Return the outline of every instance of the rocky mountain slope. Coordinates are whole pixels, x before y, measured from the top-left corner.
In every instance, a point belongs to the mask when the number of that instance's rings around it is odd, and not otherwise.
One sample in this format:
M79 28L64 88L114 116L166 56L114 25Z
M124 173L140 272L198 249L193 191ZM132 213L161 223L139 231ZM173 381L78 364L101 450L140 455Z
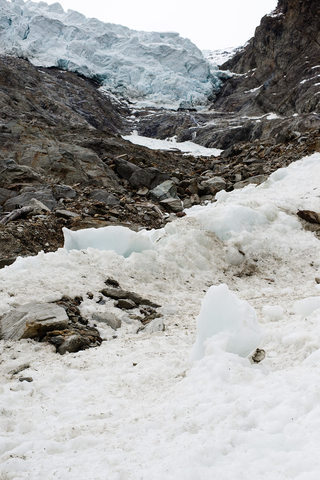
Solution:
M318 135L320 124L319 108L320 104L320 6L318 0L309 0L305 2L280 0L275 11L263 18L253 37L244 48L238 50L235 55L219 68L235 73L224 82L213 103L211 115L185 114L184 127L182 133L176 126L178 122L173 120L173 113L168 117L161 115L146 127L156 136L166 131L164 125L174 125L172 129L179 139L196 138L197 142L208 147L227 148L242 142L269 142L281 144L298 141L299 137L312 134ZM145 131L144 123L140 131Z
M62 226L74 229L111 225L128 225L135 229L161 227L175 215L183 215L182 208L212 200L219 189L233 190L249 183L260 183L276 169L320 149L317 80L319 59L317 2L310 1L307 8L298 2L280 1L277 10L263 18L254 38L222 67L232 69L237 73L226 80L211 110L191 111L187 109L171 110L148 108L138 110L100 89L100 83L74 72L32 65L28 60L11 56L0 56L0 266L10 263L19 255L35 254L40 250L51 251L62 245ZM166 138L175 135L179 141L193 140L205 146L223 148L224 152L217 158L185 155L178 151L170 152L152 150L127 142L121 137L135 129L147 137ZM37 8L34 4L13 2L10 9ZM11 23L6 23L0 34L6 36ZM61 16L61 10L54 8L52 15ZM3 0L0 8L8 7L8 2ZM166 181L165 186L153 191Z

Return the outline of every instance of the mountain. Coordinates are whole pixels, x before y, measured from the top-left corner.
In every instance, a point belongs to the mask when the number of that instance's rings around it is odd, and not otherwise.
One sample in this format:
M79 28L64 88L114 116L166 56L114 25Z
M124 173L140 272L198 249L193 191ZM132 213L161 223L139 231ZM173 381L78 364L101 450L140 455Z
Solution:
M312 113L319 112L320 104L320 3L316 0L280 0L275 11L263 18L253 37L243 49L221 66L222 69L228 69L237 74L226 83L220 92L216 107L252 115L259 115L272 111L280 115Z
M273 12L263 17L252 39L242 48L237 50L233 56L220 66L220 70L232 72L225 80L221 88L216 94L211 106L212 115L205 118L197 117L194 122L190 115L187 129L177 135L179 139L196 138L197 142L205 146L226 149L234 147L240 149L242 143L254 142L272 145L298 142L300 138L312 135L317 138L320 127L320 7L318 0L281 0ZM153 122L152 129L154 136L163 130L165 117ZM171 117L171 124L176 125ZM211 54L212 59L218 55Z
M191 105L205 103L213 88L220 85L219 77L211 74L209 65L198 48L189 40L181 37L176 33L139 32L117 25L102 22L93 18L88 19L80 13L70 10L65 12L58 2L48 6L45 2L36 3L29 1L16 0L12 2L0 0L0 41L2 53L27 58L35 65L48 67L53 66L66 70L77 72L91 78L95 78L104 87L116 94L129 99L146 103L166 104L179 106L180 102L186 102Z

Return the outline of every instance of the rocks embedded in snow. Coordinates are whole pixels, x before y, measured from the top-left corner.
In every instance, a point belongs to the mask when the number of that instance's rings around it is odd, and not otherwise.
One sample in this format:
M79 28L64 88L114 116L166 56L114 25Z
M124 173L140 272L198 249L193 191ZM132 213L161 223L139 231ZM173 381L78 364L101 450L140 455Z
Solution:
M298 216L302 219L310 223L316 224L320 224L320 213L308 210L299 210L297 213Z
M197 320L197 337L193 353L193 359L198 360L206 355L206 347L211 340L220 342L223 350L243 356L247 356L256 348L261 339L261 332L254 309L250 306L248 302L241 300L232 292L228 289L227 285L224 284L210 287L202 302L200 313Z
M165 331L165 326L164 322L162 318L156 318L149 323L144 326L140 331L143 331L144 333L148 333L150 334L158 332L162 332Z
M133 302L138 306L143 305L149 306L154 308L158 308L161 307L157 304L153 302L148 299L144 298L137 294L133 292L127 291L120 288L107 287L107 288L102 289L100 293L106 297L108 297L117 300L127 299L132 301Z
M116 303L116 307L121 308L119 309L124 309L128 310L136 308L137 306L136 302L128 298L122 298L124 299L119 299Z
M259 363L264 360L266 355L265 350L257 348L254 353L251 357L252 362L255 363Z
M57 305L48 303L31 303L19 306L3 316L1 319L1 337L6 340L19 340L25 338L43 338L49 331L60 330L67 328L69 320L65 310L61 307Z
M71 299L67 297L63 297L57 304L53 303L30 303L16 307L2 316L0 320L1 330L1 338L5 340L10 340L33 339L42 342L47 342L54 345L58 353L63 354L67 352L76 352L93 346L100 345L102 340L98 331L94 328L87 326L85 321L81 318L80 313L76 305L78 303L77 299Z

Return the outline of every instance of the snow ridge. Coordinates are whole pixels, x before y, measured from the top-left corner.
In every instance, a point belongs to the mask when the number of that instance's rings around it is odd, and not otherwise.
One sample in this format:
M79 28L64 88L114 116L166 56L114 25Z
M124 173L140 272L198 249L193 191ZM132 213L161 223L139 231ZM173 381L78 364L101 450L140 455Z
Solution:
M180 102L192 105L205 103L213 88L217 88L222 84L218 74L212 74L209 64L201 52L190 40L180 37L178 33L138 32L123 26L102 22L93 18L88 18L73 10L64 11L59 2L49 5L44 2L37 3L29 1L17 0L8 1L0 0L0 53L26 57L35 65L47 67L55 66L67 70L78 72L86 76L98 79L104 87L121 96L146 102L150 104L166 104L179 106Z

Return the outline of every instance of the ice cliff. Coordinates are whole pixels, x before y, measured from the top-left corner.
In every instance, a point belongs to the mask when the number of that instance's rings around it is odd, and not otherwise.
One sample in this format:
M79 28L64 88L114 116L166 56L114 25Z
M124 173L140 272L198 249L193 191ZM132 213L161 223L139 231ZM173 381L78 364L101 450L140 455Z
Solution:
M98 79L104 87L116 94L148 103L193 105L205 102L212 89L218 87L220 83L219 76L211 73L209 64L200 51L190 40L181 37L176 33L141 32L132 30L126 27L102 22L93 18L88 18L73 10L64 11L59 2L49 5L44 2L37 3L29 1L17 0L8 1L0 0L0 53L28 58L36 66L55 67L78 72L86 76Z

